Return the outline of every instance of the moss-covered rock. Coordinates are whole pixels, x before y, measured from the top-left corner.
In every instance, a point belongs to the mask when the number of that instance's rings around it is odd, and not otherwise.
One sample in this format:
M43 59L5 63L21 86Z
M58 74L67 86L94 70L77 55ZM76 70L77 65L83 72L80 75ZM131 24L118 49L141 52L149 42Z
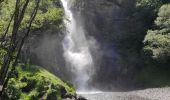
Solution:
M61 100L62 98L71 97L69 96L73 97L76 95L74 87L68 83L65 82L61 80L61 79L54 75L44 69L37 66L30 65L26 65L20 64L17 68L16 72L12 75L12 77L9 81L8 86L5 92L5 100L7 99L12 100L19 100L17 99L26 100L36 100L40 99L51 100Z

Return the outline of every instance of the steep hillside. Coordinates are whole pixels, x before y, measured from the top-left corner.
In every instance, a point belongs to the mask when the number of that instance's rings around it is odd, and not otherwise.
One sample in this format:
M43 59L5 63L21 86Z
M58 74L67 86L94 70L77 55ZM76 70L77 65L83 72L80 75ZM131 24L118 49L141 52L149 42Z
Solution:
M61 79L42 68L37 66L31 65L19 64L21 65L17 66L17 70L16 71L12 73L11 78L9 81L9 83L6 90L5 91L4 98L2 99L7 100L16 100L20 99L25 100L36 100L40 99L51 100L60 100L63 98L74 98L76 94L75 95L75 90L71 84L61 80Z

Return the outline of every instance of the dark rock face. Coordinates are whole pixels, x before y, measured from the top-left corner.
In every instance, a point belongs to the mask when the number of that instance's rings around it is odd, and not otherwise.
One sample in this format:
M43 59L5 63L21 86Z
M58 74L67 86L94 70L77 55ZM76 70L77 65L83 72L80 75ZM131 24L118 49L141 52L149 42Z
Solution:
M134 8L135 4L135 0L117 0L119 1L113 0L78 0L74 2L72 8L76 19L78 19L78 21L82 21L82 25L84 25L85 31L86 29L88 35L92 35L93 36L98 40L100 39L101 42L111 39L113 40L117 40L121 38L121 36L128 32L128 27L130 19L129 19L131 11ZM111 36L109 39L107 35ZM113 36L110 35L113 33ZM102 40L104 41L101 41Z
M94 79L92 83L96 83L95 86L97 87L101 85L103 86L101 87L107 86L106 90L112 88L113 83L117 87L121 84L128 84L124 82L127 77L123 74L128 72L127 71L126 66L122 64L127 61L126 60L124 56L129 57L128 61L126 62L132 62L133 66L137 61L135 60L136 54L135 56L131 55L128 51L126 53L125 48L132 48L130 47L126 47L126 45L124 45L125 39L129 38L128 35L132 35L137 33L134 33L141 27L140 22L141 21L134 21L134 18L130 18L132 17L133 9L134 9L136 4L136 0L74 0L74 2L72 2L71 8L74 13L74 16L77 21L83 26L86 33L86 35L89 40L93 37L97 42L95 43L99 46L96 48L93 46L90 47L95 63L96 71L96 75L94 75ZM124 51L120 50L123 48ZM123 79L119 78L121 77L125 79ZM130 66L132 65L127 65Z
M38 30L31 33L29 37L28 41L26 41L24 46L22 52L21 58L22 62L28 62L26 59L30 59L29 60L30 63L35 64L36 64L43 67L51 72L56 74L57 75L66 79L66 77L65 73L67 73L65 66L65 63L63 55L63 51L62 42L64 35L63 33L57 30L47 29L43 30L42 28L42 30Z

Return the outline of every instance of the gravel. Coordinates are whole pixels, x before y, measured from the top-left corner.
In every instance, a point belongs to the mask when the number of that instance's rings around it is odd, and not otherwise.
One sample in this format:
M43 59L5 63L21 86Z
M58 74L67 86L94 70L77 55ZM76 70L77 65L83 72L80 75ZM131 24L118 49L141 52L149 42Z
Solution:
M100 92L88 93L78 94L79 96L83 96L89 100L170 100L170 87L165 87L167 88L154 88L141 90L126 92Z

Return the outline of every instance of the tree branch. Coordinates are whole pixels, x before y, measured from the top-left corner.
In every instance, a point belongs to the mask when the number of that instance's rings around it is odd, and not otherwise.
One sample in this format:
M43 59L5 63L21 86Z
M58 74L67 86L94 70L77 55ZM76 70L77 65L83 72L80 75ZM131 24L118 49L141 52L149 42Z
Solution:
M37 14L37 13L39 6L40 0L38 0L36 4L36 6L33 11L30 17L29 25L28 25L26 34L24 36L22 39L20 44L19 47L16 58L15 57L15 62L13 63L11 71L8 73L7 74L7 78L4 83L3 86L1 94L1 96L6 87L10 78L10 73L12 73L14 71L17 64L17 61L20 55L21 50L26 39L29 35L32 25L33 22ZM22 17L19 18L24 19Z

